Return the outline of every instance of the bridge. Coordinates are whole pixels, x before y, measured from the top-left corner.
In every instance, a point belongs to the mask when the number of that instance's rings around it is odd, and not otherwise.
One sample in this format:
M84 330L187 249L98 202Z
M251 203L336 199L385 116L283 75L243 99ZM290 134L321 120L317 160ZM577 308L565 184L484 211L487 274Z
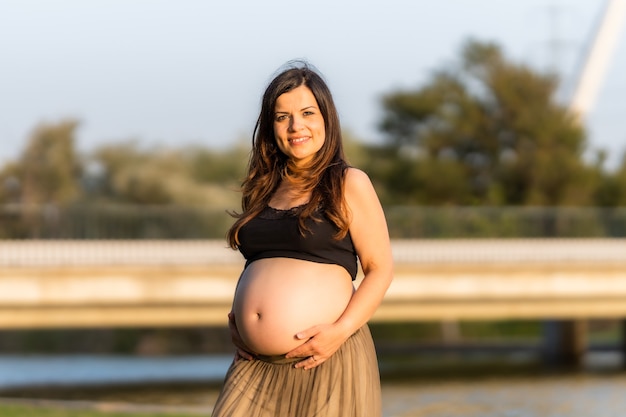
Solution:
M235 285L243 264L239 254L226 248L223 241L0 241L0 329L225 325ZM584 328L579 325L586 319L626 318L626 239L528 239L486 240L396 240L392 242L395 265L394 281L372 321L437 321L522 319L565 320L574 326L559 330L569 336L559 339L566 354L578 356L585 347Z

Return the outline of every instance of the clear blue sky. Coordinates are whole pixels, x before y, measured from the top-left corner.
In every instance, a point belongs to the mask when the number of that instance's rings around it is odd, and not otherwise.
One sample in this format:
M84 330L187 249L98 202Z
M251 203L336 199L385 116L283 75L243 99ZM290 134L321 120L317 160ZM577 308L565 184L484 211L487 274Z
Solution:
M305 2L242 0L221 1L185 0L1 0L0 5L0 165L19 154L33 128L40 122L72 117L81 120L77 144L83 152L108 142L136 139L147 146L197 144L219 148L243 139L248 141L257 113L261 93L273 72L289 58L306 58L319 68L329 82L341 114L343 126L366 141L380 140L375 127L380 117L379 96L395 89L422 86L434 70L454 61L467 37L498 42L509 56L543 70L555 65L570 81L604 3L597 0L531 0L517 1L491 0L358 0ZM626 110L626 30L622 31L621 39L588 122L591 147L609 149L613 165L626 148Z

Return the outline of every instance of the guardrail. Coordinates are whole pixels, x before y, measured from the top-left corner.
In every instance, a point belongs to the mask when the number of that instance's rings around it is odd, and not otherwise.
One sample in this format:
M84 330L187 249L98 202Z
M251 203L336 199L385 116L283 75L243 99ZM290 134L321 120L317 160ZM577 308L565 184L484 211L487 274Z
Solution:
M112 266L135 265L143 266L192 265L238 264L243 260L239 253L228 248L223 240L32 240L0 240L0 267L93 266ZM487 263L529 263L622 264L626 265L626 239L444 239L440 240L394 239L392 245L395 264L427 264L432 263L442 265L461 263Z

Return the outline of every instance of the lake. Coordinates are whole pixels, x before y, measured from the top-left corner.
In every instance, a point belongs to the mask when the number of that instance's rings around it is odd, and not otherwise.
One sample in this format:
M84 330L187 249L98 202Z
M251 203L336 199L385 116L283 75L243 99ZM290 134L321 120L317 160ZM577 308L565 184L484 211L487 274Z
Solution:
M619 353L602 352L587 355L584 369L573 372L545 372L503 375L486 370L483 374L434 376L423 377L416 368L416 378L382 379L384 417L622 417L626 416L626 372L621 370ZM222 378L231 360L231 355L168 357L138 357L82 355L60 356L36 356L0 355L0 390L18 387L47 386L81 387L58 391L52 398L63 398L73 392L69 399L88 399L96 401L115 401L137 403L155 403L184 405L205 412L210 411L216 395L216 385ZM119 385L148 385L142 390L115 389ZM112 384L107 388L91 391L84 389L102 385ZM168 388L158 382L169 383ZM178 381L183 388L176 388Z

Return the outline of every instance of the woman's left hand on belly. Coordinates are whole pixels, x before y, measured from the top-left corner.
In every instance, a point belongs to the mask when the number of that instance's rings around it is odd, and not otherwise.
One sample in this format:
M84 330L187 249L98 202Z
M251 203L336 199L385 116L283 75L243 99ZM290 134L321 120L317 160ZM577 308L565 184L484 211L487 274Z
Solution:
M302 357L306 359L296 363L294 368L303 368L306 370L316 367L332 356L350 336L341 327L336 324L320 324L312 327L296 334L296 338L305 342L301 345L286 354L286 358Z

